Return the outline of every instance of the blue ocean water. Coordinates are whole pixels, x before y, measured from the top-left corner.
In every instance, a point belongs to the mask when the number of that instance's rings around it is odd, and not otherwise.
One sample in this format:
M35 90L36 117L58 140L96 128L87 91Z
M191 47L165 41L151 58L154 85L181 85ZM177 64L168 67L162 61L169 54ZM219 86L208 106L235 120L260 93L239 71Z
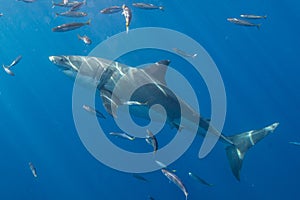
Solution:
M153 27L164 27L184 33L200 43L208 52L218 67L225 85L227 100L227 112L223 134L230 135L253 129L259 129L276 122L280 123L276 131L247 152L241 173L241 182L237 181L232 174L225 153L223 144L219 143L208 156L200 160L197 156L202 139L198 136L188 151L178 160L171 165L184 183L189 193L188 199L297 199L300 175L299 146L289 144L290 141L300 141L298 120L300 98L298 49L300 45L298 24L300 3L295 0L282 2L266 1L190 1L162 1L154 0L146 2L164 6L166 11L152 10L140 10L131 6L133 1L87 0L87 5L81 9L88 13L88 17L78 19L55 17L55 13L66 10L58 7L52 8L52 1L38 0L32 4L19 1L1 1L0 11L4 14L0 19L0 62L7 65L20 54L23 58L13 69L15 77L10 76L3 71L0 74L0 100L1 104L0 127L0 175L0 199L145 199L181 199L185 198L182 192L159 171L141 175L149 181L144 182L135 178L130 174L111 169L98 161L88 152L80 140L73 121L72 110L72 97L73 81L60 72L47 58L52 55L86 55L102 41L125 30L124 19L120 13L112 15L103 15L98 12L108 6L127 4L133 9L133 16L130 28ZM185 63L180 58L171 61L191 82L201 97L201 113L209 118L210 112L209 96L202 81L190 71L190 67L178 66L174 63ZM125 64L134 66L147 62L155 62L171 55L164 52L146 50L137 56L132 53L119 59ZM262 25L259 31L254 27L244 27L229 23L226 18L235 17L245 13L267 15L267 19L258 20ZM91 18L91 25L70 32L54 33L51 28L64 23L75 21L86 21ZM214 185L210 187L200 184L187 175L190 170ZM77 39L77 34L86 34L94 41L89 47ZM38 174L38 178L33 177L28 165L29 161L34 164ZM106 127L114 126L110 118ZM127 142L115 140L122 145ZM164 133L175 133L170 129Z

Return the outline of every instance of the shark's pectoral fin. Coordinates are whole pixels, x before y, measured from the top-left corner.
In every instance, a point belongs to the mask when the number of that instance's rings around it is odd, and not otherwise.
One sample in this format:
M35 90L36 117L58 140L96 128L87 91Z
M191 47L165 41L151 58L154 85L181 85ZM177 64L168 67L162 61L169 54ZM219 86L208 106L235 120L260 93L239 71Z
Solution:
M167 69L167 67L170 63L170 61L168 60L164 60L160 61L155 63L155 64L148 66L144 68L143 67L144 72L145 72L150 76L158 81L162 84L166 85L165 77Z
M119 99L117 97L113 97L112 93L110 91L103 89L100 90L100 94L102 101L104 109L105 107L106 112L113 116L114 118L118 117L116 115L116 111L118 107L120 104Z

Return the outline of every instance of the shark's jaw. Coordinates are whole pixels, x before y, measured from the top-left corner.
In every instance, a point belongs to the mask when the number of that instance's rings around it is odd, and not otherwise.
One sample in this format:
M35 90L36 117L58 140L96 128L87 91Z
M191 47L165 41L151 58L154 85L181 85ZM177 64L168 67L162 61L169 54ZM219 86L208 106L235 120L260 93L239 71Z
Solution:
M70 56L50 56L49 59L50 61L61 69L64 70L70 70L76 72L78 72L78 66L80 66L81 61L77 59L76 61Z
M56 65L63 73L69 77L74 78L75 78L78 72L78 67L77 67L73 64L72 63L70 59L70 56L50 56L49 59L52 63Z
M101 61L99 61L92 57L74 56L66 56L63 55L59 56L49 56L49 60L55 65L66 75L74 79L77 77L79 81L80 82L84 84L86 86L91 86L93 87L98 85L101 80L102 73L104 72L108 65L109 64ZM79 75L80 74L79 78L77 75Z

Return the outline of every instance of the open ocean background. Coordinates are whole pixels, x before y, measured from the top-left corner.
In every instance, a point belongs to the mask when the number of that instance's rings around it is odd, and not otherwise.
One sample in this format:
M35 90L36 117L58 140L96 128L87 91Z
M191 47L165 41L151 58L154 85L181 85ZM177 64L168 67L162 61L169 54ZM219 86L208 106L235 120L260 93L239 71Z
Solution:
M85 148L81 142L75 128L72 113L72 96L73 82L56 68L47 57L51 55L86 55L103 40L125 30L124 19L121 14L105 15L98 13L103 8L124 3L132 8L133 16L130 28L151 27L162 27L179 31L193 38L203 46L214 60L222 76L226 88L227 100L227 115L223 133L230 135L254 129L259 129L276 122L280 122L279 127L271 134L249 151L244 161L239 183L232 174L226 156L223 143L219 143L206 158L201 160L197 157L202 138L197 137L190 149L178 160L170 166L184 182L189 193L188 200L205 199L299 199L300 159L300 147L288 143L292 141L300 141L299 109L300 97L299 61L300 33L300 2L296 0L278 1L265 0L239 1L235 0L183 1L175 0L171 1L145 0L146 2L164 6L165 12L157 10L149 11L131 7L132 1L87 0L87 5L81 9L89 13L87 18L75 19L55 16L55 12L61 12L67 10L59 7L52 8L51 0L38 0L33 3L1 0L0 11L4 14L0 19L0 64L10 64L19 54L24 57L13 69L15 77L10 76L0 69L0 199L32 199L54 200L66 199L91 200L102 199L117 200L121 199L142 200L152 197L156 200L168 199L177 200L185 200L184 195L177 186L167 180L160 171L142 174L149 182L144 182L135 178L130 174L117 171L106 166L95 159ZM123 63L132 66L164 59L172 59L171 66L185 74L201 98L201 113L209 118L210 110L209 96L200 78L189 71L190 67L180 65L183 61L175 56L165 57L166 53L146 50L138 55L131 54L120 59ZM268 15L268 19L256 20L262 24L260 31L254 27L244 27L229 23L226 18L249 14ZM50 30L60 24L76 21L84 22L91 18L91 25L69 32L55 33ZM200 184L187 175L190 170L215 186L210 187ZM89 47L77 38L77 34L86 34L94 41ZM34 164L39 178L34 178L28 166L29 161ZM114 142L124 146L131 145L129 141L112 138ZM109 124L102 120L105 127L114 127L113 121L108 119ZM166 127L165 134L169 136L176 131ZM99 110L108 116L100 105ZM150 152L152 147L144 145Z

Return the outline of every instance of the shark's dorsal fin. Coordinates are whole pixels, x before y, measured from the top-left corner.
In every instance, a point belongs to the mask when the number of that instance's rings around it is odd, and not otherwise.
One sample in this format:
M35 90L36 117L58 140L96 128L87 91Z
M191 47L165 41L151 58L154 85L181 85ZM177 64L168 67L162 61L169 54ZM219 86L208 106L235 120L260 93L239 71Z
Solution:
M157 62L149 66L143 68L144 72L145 72L150 76L158 81L163 84L166 85L165 77L167 69L167 67L170 63L170 60L163 60L158 62Z

